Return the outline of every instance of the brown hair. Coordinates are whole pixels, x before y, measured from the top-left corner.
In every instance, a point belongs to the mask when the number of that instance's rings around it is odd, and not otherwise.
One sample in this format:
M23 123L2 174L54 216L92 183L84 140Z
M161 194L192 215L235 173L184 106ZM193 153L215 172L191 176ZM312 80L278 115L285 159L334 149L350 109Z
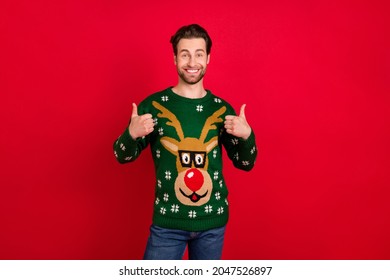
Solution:
M208 55L211 51L212 41L206 30L202 27L197 24L192 24L190 25L181 27L175 34L171 37L170 42L172 45L174 54L177 55L177 45L181 39L203 38L205 40L206 44L206 51Z

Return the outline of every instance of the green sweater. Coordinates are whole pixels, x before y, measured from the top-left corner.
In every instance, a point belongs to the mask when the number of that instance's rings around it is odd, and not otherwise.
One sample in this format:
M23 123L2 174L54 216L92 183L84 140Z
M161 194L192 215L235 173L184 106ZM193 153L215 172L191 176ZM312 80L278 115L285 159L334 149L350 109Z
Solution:
M226 115L236 115L233 108L226 102L208 91L205 97L197 99L184 98L174 93L171 88L151 95L138 105L138 115L151 113L156 124L152 133L147 136L133 140L127 128L114 144L114 153L120 164L134 161L146 147L150 144L154 164L156 177L153 222L156 226L191 231L202 231L223 226L228 222L228 192L222 172L222 145L225 149L228 156L237 168L248 171L254 166L257 152L253 130L249 138L244 140L226 133L223 123Z

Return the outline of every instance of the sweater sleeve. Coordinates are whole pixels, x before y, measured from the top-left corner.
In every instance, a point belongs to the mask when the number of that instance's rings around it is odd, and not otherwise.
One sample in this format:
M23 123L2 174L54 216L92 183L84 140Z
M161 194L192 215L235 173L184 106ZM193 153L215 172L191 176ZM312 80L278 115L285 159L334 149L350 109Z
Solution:
M115 141L113 146L114 154L119 163L123 163L122 164L135 161L144 149L148 146L149 140L148 136L140 138L135 140L131 137L128 126L123 134L119 136L119 138Z
M239 169L246 171L250 171L254 166L256 160L257 154L257 149L255 139L255 135L252 128L250 136L245 140L241 138L236 137L227 133L225 129L222 135L222 143L225 149L230 160L232 160L234 166Z

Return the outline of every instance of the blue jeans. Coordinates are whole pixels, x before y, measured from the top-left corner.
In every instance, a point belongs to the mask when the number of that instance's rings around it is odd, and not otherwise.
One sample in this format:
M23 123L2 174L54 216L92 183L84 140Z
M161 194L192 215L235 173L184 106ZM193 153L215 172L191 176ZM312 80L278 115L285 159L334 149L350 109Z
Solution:
M187 245L188 245L188 254L190 260L216 260L221 259L224 238L225 228L226 226L209 230L198 232L192 232L180 230L163 228L158 226L152 225L150 228L150 235L147 244L144 256L144 260L178 260L182 259Z

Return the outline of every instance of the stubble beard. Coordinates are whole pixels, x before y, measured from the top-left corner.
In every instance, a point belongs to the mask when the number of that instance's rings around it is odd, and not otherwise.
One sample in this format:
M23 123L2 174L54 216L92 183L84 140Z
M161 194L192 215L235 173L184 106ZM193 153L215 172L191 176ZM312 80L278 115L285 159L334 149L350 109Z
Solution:
M185 75L189 75L186 72L179 69L177 69L178 74L181 79L181 80L190 85L192 85L196 84L202 80L205 74L206 70L207 69L200 69L200 73L199 76L195 77L189 77Z

